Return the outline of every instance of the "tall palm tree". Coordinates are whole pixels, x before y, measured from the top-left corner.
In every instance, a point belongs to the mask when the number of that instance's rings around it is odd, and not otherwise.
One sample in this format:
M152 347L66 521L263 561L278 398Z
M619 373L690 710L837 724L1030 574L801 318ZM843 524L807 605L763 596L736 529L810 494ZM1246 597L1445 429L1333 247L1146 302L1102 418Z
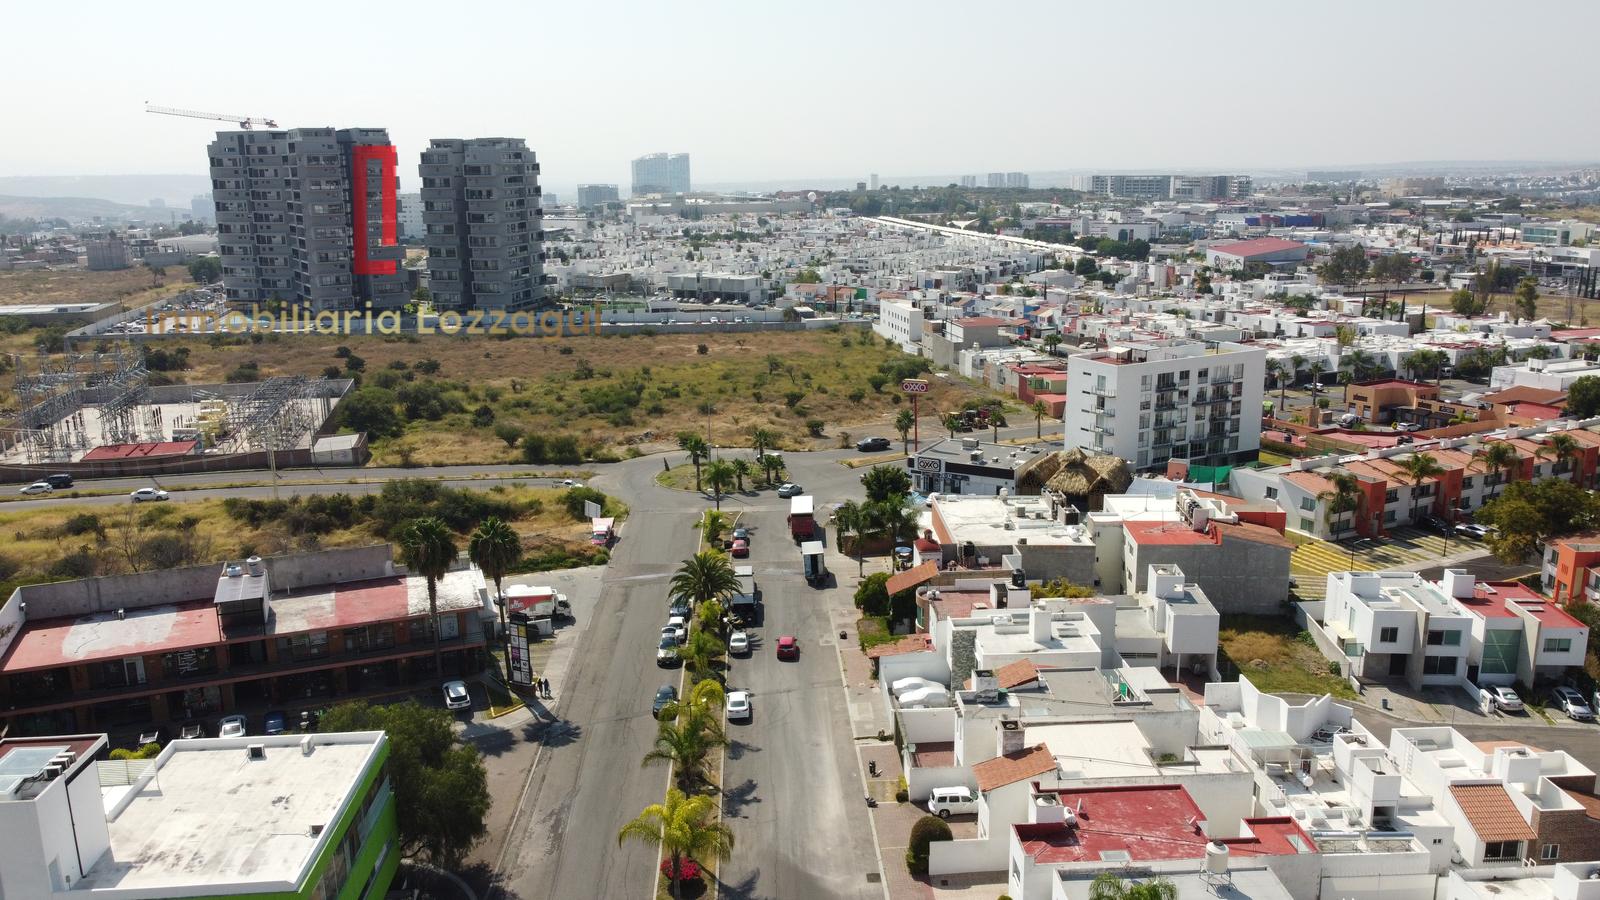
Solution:
M674 768L674 779L681 790L692 791L701 783L706 772L709 754L714 748L726 744L726 738L717 722L703 708L687 703L678 703L664 710L653 747L643 758L642 765L646 766L663 760Z
M916 418L913 412L909 409L902 409L896 415L894 426L902 441L903 451L908 450L908 436L915 426Z
M1035 399L1028 409L1035 415L1036 421L1036 439L1042 440L1042 420L1049 412L1049 407L1041 400Z
M868 504L868 516L873 525L872 532L888 535L893 542L914 536L917 523L917 516L905 502L905 498L892 498L884 502Z
M1411 519L1414 524L1418 520L1417 509L1421 504L1417 502L1419 497L1419 487L1423 481L1436 478L1446 470L1432 455L1425 453L1413 453L1399 463L1403 473L1402 477L1412 485L1412 512Z
M953 413L946 413L941 418L941 424L946 427L950 438L954 439L957 427L960 423L960 418Z
M1494 441L1480 447L1473 455L1481 459L1488 468L1499 475L1501 485L1515 480L1521 469L1522 456L1515 446L1506 441Z
M753 427L750 433L753 448L758 458L763 455L766 451L776 449L778 437L771 429L759 427Z
M1574 462L1571 480L1576 482L1580 474L1579 468L1575 464L1581 453L1581 445L1570 434L1558 433L1548 437L1536 455L1553 459L1558 469L1563 462Z
M1330 535L1336 538L1340 529L1335 527L1339 517L1348 512L1357 513L1351 524L1361 519L1361 509L1365 496L1361 489L1359 478L1352 474L1344 471L1335 471L1326 476L1333 488L1317 494L1317 499L1327 503Z
M744 490L744 480L753 475L753 468L750 462L742 458L737 458L731 461L732 471L737 481L737 485L736 489L742 494Z
M1161 876L1144 882L1135 882L1127 881L1113 872L1104 872L1096 877L1090 885L1089 900L1176 900L1178 894L1177 885Z
M507 612L502 587L502 579L521 558L522 550L520 537L510 526L497 516L490 516L483 520L469 537L468 551L470 559L493 583L495 591L495 601L499 608L503 636L506 642L507 662L509 667L509 633L507 625Z
M1305 357L1301 354L1296 353L1291 355L1287 372L1288 380L1292 383L1297 382L1300 370L1305 364Z
M709 454L709 449L704 438L697 433L685 432L678 436L678 446L689 454L690 460L695 469L696 485L696 490L701 491L701 463Z
M1057 355L1057 349L1063 340L1062 336L1057 333L1052 333L1045 336L1042 341L1049 353L1053 356Z
M833 515L840 550L844 551L844 539L847 534L855 538L855 554L858 561L858 574L864 573L864 557L862 535L863 513L862 506L853 500L847 500L840 504Z
M716 509L720 510L720 501L724 492L733 486L735 478L732 463L727 459L717 459L708 463L705 468L706 482L712 492Z
M669 790L663 803L649 805L634 819L622 827L618 834L618 844L633 840L661 849L671 863L671 870L674 876L681 872L682 863L687 858L699 861L704 858L727 860L734 845L733 832L724 824L715 820L716 799L705 795L689 796L675 788ZM671 882L672 897L681 897L679 880L675 878Z
M1268 358L1265 363L1265 373L1273 382L1272 386L1280 388L1279 410L1283 409L1284 367L1280 360Z
M730 596L738 591L739 583L727 557L717 551L702 551L683 561L669 583L669 596L674 599L680 599L698 603L715 598L719 599Z
M1320 379L1326 370L1326 364L1320 359L1312 362L1308 369L1308 378L1312 386L1313 393L1319 393L1321 389Z
M428 517L414 521L402 532L400 540L403 561L409 572L425 577L429 606L429 624L432 637L436 676L443 676L437 609L437 584L457 557L457 550L452 533L439 518Z

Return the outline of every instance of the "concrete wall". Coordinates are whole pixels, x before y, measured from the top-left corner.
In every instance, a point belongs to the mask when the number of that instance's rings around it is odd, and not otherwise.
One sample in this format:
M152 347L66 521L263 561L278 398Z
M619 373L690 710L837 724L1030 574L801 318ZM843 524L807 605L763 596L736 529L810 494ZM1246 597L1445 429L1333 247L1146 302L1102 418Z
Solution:
M991 871L1000 871L1004 866L1004 857L993 852L997 842L981 839L961 839L935 842L930 845L929 866L929 875L934 877ZM1008 825L1006 829L1008 841L1010 829ZM1004 851L1005 845L999 842L999 847ZM896 860L889 864L900 862Z
M1174 564L1181 568L1187 581L1198 584L1220 613L1278 614L1289 593L1290 548L1248 540L1226 539L1222 544L1170 545L1129 544L1138 551L1131 567L1137 584L1123 587L1129 594L1146 590L1148 567L1153 564Z

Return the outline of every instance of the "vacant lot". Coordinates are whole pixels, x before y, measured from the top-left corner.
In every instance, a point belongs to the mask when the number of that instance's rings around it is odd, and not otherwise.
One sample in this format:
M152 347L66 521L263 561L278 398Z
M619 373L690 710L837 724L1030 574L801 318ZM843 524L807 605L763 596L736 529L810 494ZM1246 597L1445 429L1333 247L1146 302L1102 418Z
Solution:
M622 455L630 447L649 449L675 444L677 432L692 429L722 446L748 446L752 428L770 428L785 448L838 446L844 434L872 432L893 438L892 419L903 403L893 367L915 365L915 360L867 333L851 330L798 333L597 336L499 339L485 336L271 337L258 341L186 340L160 344L163 348L188 347L188 367L163 374L190 383L253 379L284 374L357 374L364 385L394 392L402 421L402 433L373 441L376 462L454 463L515 461L522 452L496 433L508 427L545 436L572 435L590 453ZM970 398L992 396L962 383L934 379L933 391L922 400L922 413L955 408Z
M1236 673L1247 677L1259 689L1269 692L1301 693L1315 695L1330 693L1337 697L1354 698L1354 693L1345 680L1331 672L1329 662L1311 642L1308 635L1302 637L1297 625L1287 617L1229 615L1222 617L1219 639L1224 677Z
M167 267L163 277L158 280L143 265L115 271L93 272L79 269L57 270L14 271L0 273L0 305L70 302L121 302L134 305L174 293L191 286L188 270L180 267Z

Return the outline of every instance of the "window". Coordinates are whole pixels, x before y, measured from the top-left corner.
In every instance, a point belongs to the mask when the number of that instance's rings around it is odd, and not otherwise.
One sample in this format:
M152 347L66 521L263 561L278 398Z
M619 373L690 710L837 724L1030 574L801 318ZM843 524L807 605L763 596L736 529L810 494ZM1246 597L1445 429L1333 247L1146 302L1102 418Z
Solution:
M1461 631L1429 630L1426 643L1430 646L1459 646L1461 642Z
M1274 487L1266 487L1264 497L1270 500L1278 498L1278 488Z
M1315 498L1309 497L1302 497L1300 503L1300 509L1304 511L1311 511L1316 509L1317 505Z
M1571 638L1545 638L1543 645L1543 652L1550 653L1563 653L1570 652L1571 648Z
M1379 643L1394 643L1398 641L1398 627L1385 627L1380 629L1379 638Z
M1424 660L1423 675L1455 675L1457 670L1458 657L1452 656L1427 656Z
M1541 861L1554 861L1559 859L1559 844L1542 844L1540 851L1540 857Z
M1398 501L1398 491L1394 489L1386 490L1385 499L1385 503L1393 503Z
M1483 857L1484 861L1502 861L1519 859L1521 855L1522 841L1499 841L1497 842L1486 842Z
M1384 521L1387 523L1394 523L1397 519L1397 514L1395 510L1387 510L1384 514Z
M1298 527L1300 531L1309 533L1314 531L1314 524L1312 519L1300 517Z

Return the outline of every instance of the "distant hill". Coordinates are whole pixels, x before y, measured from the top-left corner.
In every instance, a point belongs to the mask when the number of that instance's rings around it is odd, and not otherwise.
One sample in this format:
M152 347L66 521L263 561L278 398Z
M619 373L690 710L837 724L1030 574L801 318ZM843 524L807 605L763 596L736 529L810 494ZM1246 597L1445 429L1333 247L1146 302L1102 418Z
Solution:
M103 199L80 197L27 197L0 195L0 216L15 219L42 219L61 218L75 223L99 217L109 221L125 221L135 219L147 221L169 221L172 213L178 212L180 220L189 212L188 207L161 208L120 203Z
M154 174L149 175L35 176L0 176L0 196L45 198L80 197L99 198L118 203L145 206L150 200L159 198L169 206L188 208L191 198L198 194L209 194L211 189L208 177L202 174Z

